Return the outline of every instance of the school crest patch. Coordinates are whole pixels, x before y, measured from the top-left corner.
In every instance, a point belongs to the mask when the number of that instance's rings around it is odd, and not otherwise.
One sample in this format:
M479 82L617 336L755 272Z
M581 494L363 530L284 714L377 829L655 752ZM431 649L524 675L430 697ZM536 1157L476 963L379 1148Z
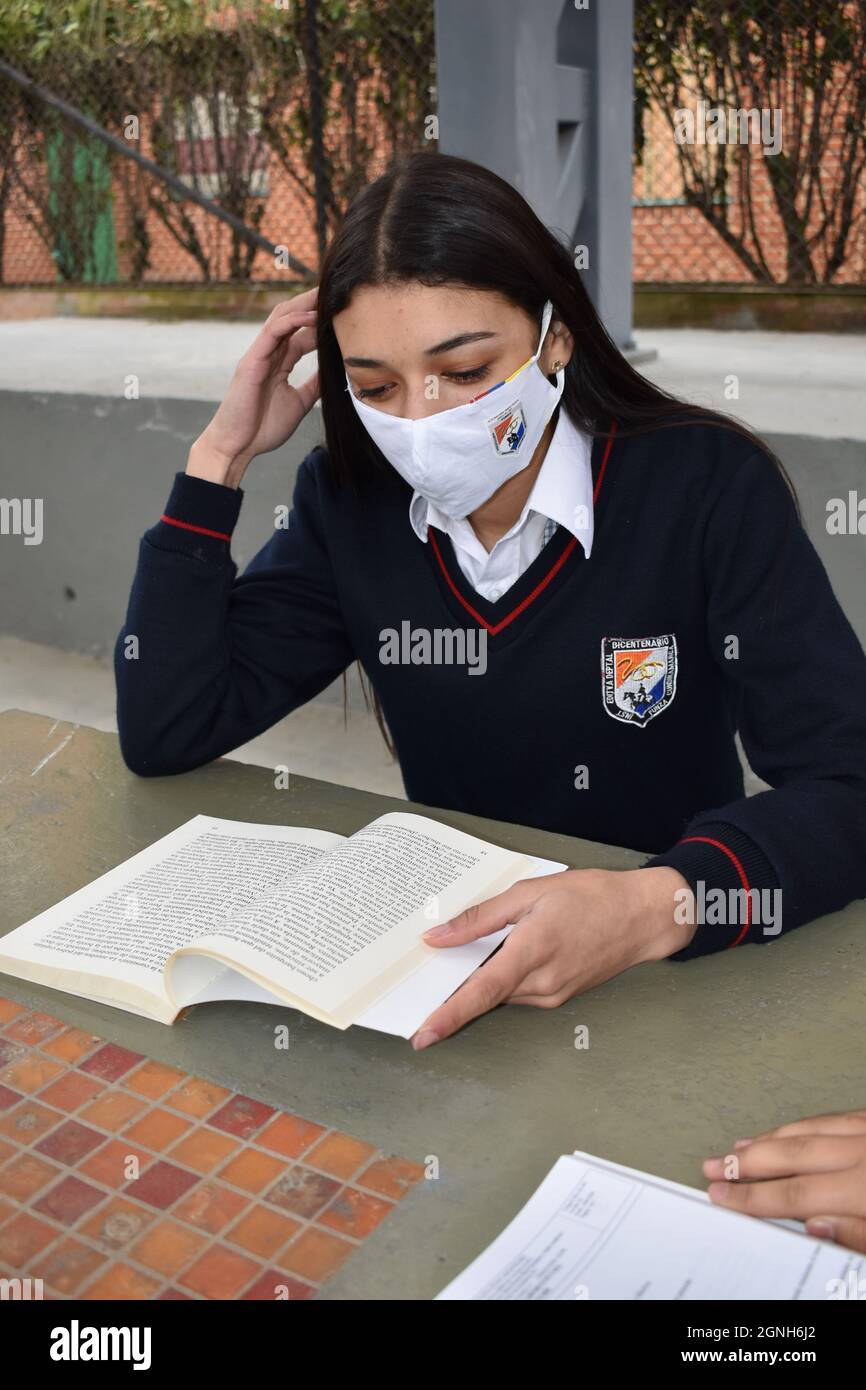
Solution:
M602 695L605 710L611 717L642 728L670 705L675 695L678 663L675 634L664 634L655 636L631 638L603 638L601 648Z
M526 424L520 400L512 402L509 406L487 421L487 424L495 450L498 455L507 455L518 451L526 433Z

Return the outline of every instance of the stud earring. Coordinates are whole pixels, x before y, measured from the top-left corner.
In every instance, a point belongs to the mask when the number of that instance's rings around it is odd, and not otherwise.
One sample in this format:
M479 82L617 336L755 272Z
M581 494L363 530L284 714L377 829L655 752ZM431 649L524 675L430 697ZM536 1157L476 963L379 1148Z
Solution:
M562 370L564 365L561 361L557 359L557 361L553 363L552 370L555 374Z

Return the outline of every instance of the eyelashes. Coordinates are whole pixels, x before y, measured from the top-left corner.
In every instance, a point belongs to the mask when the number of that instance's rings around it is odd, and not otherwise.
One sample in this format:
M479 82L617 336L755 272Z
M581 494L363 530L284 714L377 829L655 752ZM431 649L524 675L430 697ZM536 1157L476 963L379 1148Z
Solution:
M442 376L459 384L469 384L485 380L489 373L489 364L485 364L477 368L463 372L457 372L441 373ZM360 388L355 395L360 399L378 399L392 389L390 385L384 385L373 388Z
M382 386L368 389L361 388L355 393L359 399L364 399L375 398L380 396L391 388L387 386Z

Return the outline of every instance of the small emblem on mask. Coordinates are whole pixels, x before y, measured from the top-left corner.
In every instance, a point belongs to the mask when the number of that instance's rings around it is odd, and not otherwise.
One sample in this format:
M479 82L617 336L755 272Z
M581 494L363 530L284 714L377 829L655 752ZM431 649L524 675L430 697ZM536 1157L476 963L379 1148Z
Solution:
M601 649L601 668L603 701L606 712L612 717L637 727L644 727L672 703L676 690L678 660L675 634L663 634L637 638L603 638Z
M496 454L501 455L513 454L518 451L526 434L526 423L520 402L516 401L487 422Z

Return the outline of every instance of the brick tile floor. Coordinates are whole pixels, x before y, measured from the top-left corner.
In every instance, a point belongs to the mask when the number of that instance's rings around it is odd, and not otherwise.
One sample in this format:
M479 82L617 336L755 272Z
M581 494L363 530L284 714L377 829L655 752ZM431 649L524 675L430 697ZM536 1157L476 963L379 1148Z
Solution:
M387 1154L357 1139L145 1057L0 997L0 1276L41 1279L45 1299L210 1299L307 1299L345 1263L424 1173L422 1165Z

